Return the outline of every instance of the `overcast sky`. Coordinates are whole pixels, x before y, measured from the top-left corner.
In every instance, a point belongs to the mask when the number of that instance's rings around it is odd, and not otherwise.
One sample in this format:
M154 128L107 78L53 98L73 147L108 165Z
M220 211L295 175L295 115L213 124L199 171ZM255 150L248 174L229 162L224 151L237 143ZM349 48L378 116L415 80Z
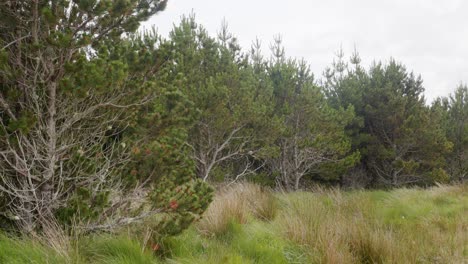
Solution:
M406 65L408 69L422 76L426 90L426 98L430 101L439 96L449 95L460 82L468 83L468 1L462 0L291 0L287 1L271 0L170 0L166 10L146 22L144 26L155 25L160 33L166 36L175 23L179 22L182 15L194 12L198 21L213 35L219 30L223 17L227 21L231 32L236 35L245 51L257 36L262 42L264 51L268 53L268 46L274 36L281 33L287 56L307 59L316 77L321 77L324 68L330 65L337 50L342 47L348 57L356 46L366 67L374 60L388 61L391 56Z

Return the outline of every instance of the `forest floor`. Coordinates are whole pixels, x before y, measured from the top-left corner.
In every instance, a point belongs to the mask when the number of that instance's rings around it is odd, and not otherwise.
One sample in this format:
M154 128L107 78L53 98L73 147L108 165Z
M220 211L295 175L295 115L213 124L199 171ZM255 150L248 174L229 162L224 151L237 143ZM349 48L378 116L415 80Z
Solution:
M219 192L203 219L178 236L167 239L159 244L146 243L144 238L132 236L128 231L118 235L97 235L58 241L26 238L9 238L5 235L0 235L0 263L126 263L130 264L149 263L285 263L455 263L468 263L468 185L452 186L439 186L426 189L397 189L389 191L342 191L317 188L311 192L273 193L253 184L240 184Z

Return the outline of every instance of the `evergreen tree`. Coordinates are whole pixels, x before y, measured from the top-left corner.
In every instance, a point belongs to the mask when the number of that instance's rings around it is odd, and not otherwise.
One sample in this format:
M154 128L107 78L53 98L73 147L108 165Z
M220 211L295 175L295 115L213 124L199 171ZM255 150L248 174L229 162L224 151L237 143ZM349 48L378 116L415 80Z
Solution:
M436 181L446 181L448 176L444 169L444 155L450 151L451 145L447 140L441 126L431 118L431 113L425 105L423 93L422 80L407 72L404 66L392 60L386 66L380 63L374 64L368 72L363 71L356 62L358 61L354 55L351 60L354 67L350 69L345 66L345 74L339 67L335 67L328 71L327 79L325 86L329 101L336 107L353 105L359 118L356 124L348 128L348 133L353 137L354 148L359 149L362 154L362 164L374 185L395 186L401 186L407 184L430 184Z
M438 98L432 105L432 110L445 130L447 138L453 143L453 151L447 155L447 169L450 175L452 181L456 182L463 181L467 178L468 172L468 89L466 85L461 85L447 98Z
M0 4L0 43L1 47L0 74L0 168L0 199L6 201L0 208L0 213L4 218L17 223L27 230L39 228L56 218L67 224L73 219L78 220L79 227L89 231L113 228L168 213L173 221L157 221L168 234L178 232L202 213L211 198L211 188L193 180L193 170L183 151L179 151L184 140L184 128L175 117L184 101L177 96L177 90L170 87L157 87L157 79L164 56L156 49L157 36L143 36L129 37L138 27L141 22L165 8L166 1L129 0L109 1L7 1ZM142 118L142 109L151 109L151 113L141 127L136 126ZM172 148L166 157L155 156L167 143ZM144 143L149 149L143 157L138 153L142 148ZM155 123L152 129L163 132L147 131L152 119ZM155 166L163 163L167 167L156 170ZM143 140L137 139L138 135L146 135ZM153 164L153 159L164 159ZM165 117L158 121L158 115Z
M269 157L269 164L273 173L278 175L277 180L279 185L295 191L301 187L301 180L308 176L316 176L318 180L335 180L343 173L345 168L352 167L359 157L359 152L350 153L350 143L343 128L353 119L354 114L352 107L347 110L340 109L336 110L329 107L319 88L315 83L309 68L304 61L297 61L285 58L284 50L281 44L281 39L277 37L271 47L273 56L268 67L268 73L272 83L275 107L274 113L282 122L281 133L276 140L276 155Z
M254 103L255 97L247 58L242 54L235 38L228 32L226 24L222 28L217 39L210 37L205 30L195 22L194 16L183 18L179 26L175 27L170 34L170 38L161 48L174 51L169 56L170 63L166 66L172 69L169 82L179 80L183 92L194 104L194 111L198 112L195 122L189 132L188 144L192 149L193 158L196 162L198 176L205 181L210 179L229 180L236 180L255 171L257 165L253 163L253 156L258 150L259 146L256 135L263 111L262 105Z

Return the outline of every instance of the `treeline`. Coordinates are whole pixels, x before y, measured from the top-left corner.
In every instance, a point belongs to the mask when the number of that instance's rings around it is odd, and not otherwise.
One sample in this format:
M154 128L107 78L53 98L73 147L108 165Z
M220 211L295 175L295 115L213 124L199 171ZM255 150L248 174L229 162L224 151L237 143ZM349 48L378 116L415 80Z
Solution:
M164 9L166 1L129 0L123 1L88 1L5 1L0 5L0 228L33 231L54 227L56 222L70 230L84 232L108 231L143 221L154 237L176 234L200 217L212 199L212 189L207 182L231 182L249 180L268 186L294 190L305 188L310 184L318 183L348 187L394 187L414 185L426 186L441 182L464 181L467 175L468 113L466 86L460 86L453 95L437 100L427 107L423 94L422 81L393 60L386 64L376 63L367 70L361 66L358 54L354 54L348 63L341 54L321 78L315 79L306 61L287 58L279 37L271 45L271 58L262 57L260 41L255 41L250 51L243 51L225 24L214 38L191 17L184 17L165 39L153 31L135 33L141 22Z
M267 185L296 190L315 182L346 187L396 187L416 185L423 186L465 180L468 169L468 104L467 87L462 85L449 98L438 98L429 107L426 102L421 78L408 71L405 66L392 59L387 63L375 63L367 70L360 63L359 54L353 53L348 61L342 52L338 52L333 64L324 71L324 76L316 80L305 61L288 58L281 43L281 38L277 37L270 46L271 55L268 59L262 55L260 42L255 40L249 52L242 51L235 37L230 34L225 23L216 37L210 36L204 28L196 23L193 17L185 17L171 32L168 39L162 39L158 49L166 54L165 61L170 73L164 81L168 83L177 83L177 88L193 105L191 112L197 112L190 127L187 144L191 149L192 158L196 164L198 177L204 180L232 182L241 179L248 179Z

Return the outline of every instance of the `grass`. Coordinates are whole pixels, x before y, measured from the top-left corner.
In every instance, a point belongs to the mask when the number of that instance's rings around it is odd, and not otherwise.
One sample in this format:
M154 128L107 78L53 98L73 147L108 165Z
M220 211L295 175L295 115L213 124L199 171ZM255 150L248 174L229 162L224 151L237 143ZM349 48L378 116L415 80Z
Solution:
M350 192L330 191L312 194L308 193L297 193L288 195L283 198L285 205L277 222L282 228L282 236L307 248L315 263L464 263L468 261L468 190L466 186L455 186L451 187L441 186L426 190L418 189L402 189L389 192L372 192L366 191Z
M19 239L9 238L3 235L0 235L0 263L10 263L14 264L18 263L35 263L39 264L54 263L67 263L68 259L62 256L57 252L51 248L41 244L33 240L27 239Z
M161 262L148 250L142 248L140 243L127 237L119 236L115 237L105 236L86 237L76 242L76 248L72 248L66 255L52 247L47 242L38 242L37 240L28 238L13 238L2 235L0 238L0 263L11 264L29 263L40 264L65 263L96 263L138 264L148 264Z
M277 199L269 189L263 188L257 185L245 183L241 183L234 186L221 189L217 194L216 198L205 213L203 219L195 225L199 232L207 236L220 236L228 234L235 224L245 224L253 217L265 221L269 221L275 218L278 208Z
M251 184L240 184L220 191L202 220L181 235L165 240L160 250L164 249L166 258L159 257L144 243L144 239L122 234L117 236L101 235L72 240L68 243L51 243L49 239L11 238L0 234L0 263L204 263L411 263L468 263L468 186L439 186L428 189L401 189L389 191L347 191L317 189L312 192L300 192L285 194L275 193Z

